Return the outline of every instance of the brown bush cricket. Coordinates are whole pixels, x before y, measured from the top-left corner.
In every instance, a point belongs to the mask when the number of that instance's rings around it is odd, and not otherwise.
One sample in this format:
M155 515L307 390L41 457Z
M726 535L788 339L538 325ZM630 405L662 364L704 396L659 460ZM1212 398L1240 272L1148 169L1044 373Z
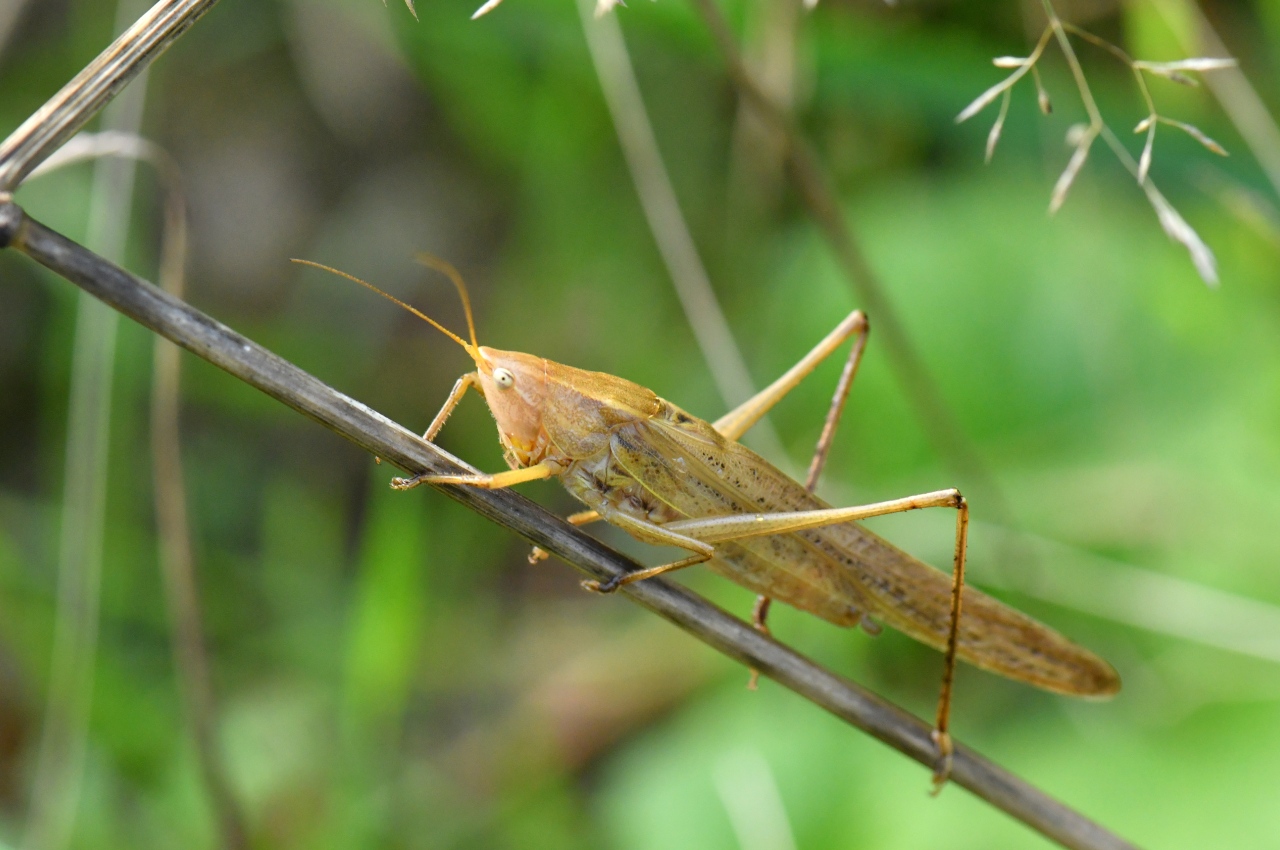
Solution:
M1101 698L1119 691L1120 678L1106 662L1045 626L963 583L969 509L959 490L949 489L850 508L832 508L812 494L867 340L869 326L861 311L854 311L798 363L767 388L712 424L696 418L641 386L612 375L581 370L524 353L479 346L466 288L455 268L425 255L419 260L449 276L462 298L471 339L467 342L417 310L361 280L319 264L301 261L359 282L425 320L459 344L477 366L458 381L422 438L433 441L468 388L479 388L496 421L509 471L494 474L426 475L391 482L403 491L424 483L500 488L553 476L590 509L568 518L575 526L603 519L644 542L685 549L688 557L602 582L583 581L588 590L607 594L624 585L702 563L759 595L752 619L763 632L770 600L777 599L840 626L878 631L880 621L946 654L934 735L938 747L934 791L945 783L950 767L949 715L955 659L1056 693ZM804 486L736 441L821 362L850 337L855 339ZM953 573L949 577L854 523L858 520L933 506L958 510ZM531 561L546 556L535 548Z

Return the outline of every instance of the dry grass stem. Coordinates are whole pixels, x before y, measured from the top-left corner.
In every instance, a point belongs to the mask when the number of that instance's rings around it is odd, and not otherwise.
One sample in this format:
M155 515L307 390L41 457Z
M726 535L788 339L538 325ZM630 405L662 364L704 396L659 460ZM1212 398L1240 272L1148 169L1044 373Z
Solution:
M1091 126L1078 133L1068 133L1069 142L1074 142L1075 149L1066 167L1055 184L1051 197L1049 208L1050 214L1056 213L1060 208L1065 200L1067 194L1084 164L1093 142L1097 138L1098 130ZM1075 140L1071 136L1079 136Z
M57 564L58 586L48 690L23 844L38 850L60 850L70 843L76 825L88 747L89 721L93 698L100 614L100 601L116 338L119 316L83 292L78 304L71 376L64 462L61 524ZM118 261L124 257L134 193L135 163L130 160L103 159L95 163L86 241L105 257ZM145 74L140 75L139 83L104 114L103 126L128 134L135 133L141 122L145 103ZM127 28L139 3L123 0L116 7L116 29Z
M160 0L43 106L32 115L0 145L0 196L13 191L32 170L70 138L160 54L215 4L218 0Z
M180 420L180 350L158 335L154 344L151 416L154 496L160 545L160 560L171 630L171 645L187 723L199 764L202 782L217 822L223 848L227 850L242 850L250 845L245 816L235 795L218 743L218 724L209 663L205 649L181 451ZM184 294L187 247L187 207L177 166L163 150L151 144L147 159L157 170L165 187L164 226L161 242L159 281L162 289L179 298Z
M72 136L217 1L213 0L162 0L129 28L118 39L0 145L0 197L17 186L25 177L78 161L108 157L152 161L175 187L176 172L161 151L129 130ZM178 526L176 509L183 495L157 491L159 518L165 553L162 559L175 634L175 659L202 770L227 848L246 846L244 824L212 744L213 713L205 696L209 690L189 559L181 559L181 550L189 550L184 509ZM78 762L83 747L69 731L75 723L75 712L87 712L87 697L78 700L72 692L72 680L88 681L86 670L59 675L59 669L76 666L55 664L50 693L50 714L38 764L28 838L35 847L56 847L64 844L74 819L51 801L75 796L63 777L71 762ZM176 359L170 367L158 350L156 404L162 413L153 412L163 429L171 405L176 439ZM81 657L96 641L96 615L91 628L60 629L68 658L77 645ZM172 279L185 251L185 237L180 235L162 246L162 279ZM96 597L97 578L90 574L88 584L63 583L65 594L75 594L61 609L81 611L90 597ZM99 375L93 386L109 388L112 358L101 353L108 340L101 333L90 360L97 360ZM79 486L72 492L100 500L99 486ZM69 448L68 461L84 474L85 457ZM175 197L172 192L166 204L166 220L175 221ZM93 427L105 441L106 414ZM87 546L95 536L75 531L72 535ZM180 486L180 469L176 476L161 475L160 488L169 480ZM120 224L128 218L117 211L110 219ZM114 314L110 317L110 339L114 339ZM157 445L163 444L165 435L156 432ZM64 705L52 713L56 702Z

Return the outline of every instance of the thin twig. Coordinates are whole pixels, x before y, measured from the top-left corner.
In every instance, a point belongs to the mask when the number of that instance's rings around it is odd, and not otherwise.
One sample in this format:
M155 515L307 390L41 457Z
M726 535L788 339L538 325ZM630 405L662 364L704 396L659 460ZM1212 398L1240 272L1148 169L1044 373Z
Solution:
M10 245L142 324L411 474L471 472L461 461L214 320L31 219L17 205L0 202L0 248ZM930 768L936 757L930 725L780 644L684 588L657 578L625 586L621 593L691 633L715 649L769 677ZM1064 846L1084 850L1133 846L965 747L956 746L952 780ZM439 490L602 582L640 567L511 490L492 491L459 486L441 486Z
M785 145L792 178L809 212L832 247L837 260L862 301L867 316L876 324L878 336L927 436L954 473L966 481L967 492L977 492L988 514L1011 526L1011 513L998 485L971 444L965 438L949 407L941 396L881 284L861 250L816 152L783 109L759 86L747 67L731 31L715 0L693 0L725 59L731 81Z
M647 221L687 319L724 403L730 410L756 394L750 373L719 303L682 212L653 131L616 14L595 15L596 0L577 0L577 6L588 47L612 120ZM752 431L760 449L768 456L781 459L787 457L777 434L769 422L763 418Z
M215 4L218 0L160 0L43 106L31 116L0 145L0 196L13 191L36 166L66 142L153 60Z

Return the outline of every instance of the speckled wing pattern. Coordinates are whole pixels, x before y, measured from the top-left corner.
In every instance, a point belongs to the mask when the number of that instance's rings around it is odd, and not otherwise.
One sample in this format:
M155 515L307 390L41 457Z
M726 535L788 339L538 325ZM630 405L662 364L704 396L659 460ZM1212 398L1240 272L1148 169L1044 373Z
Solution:
M864 613L940 651L945 649L950 617L951 576L918 560L854 522L816 529L718 544L711 569L750 589L844 626L854 626ZM610 447L615 463L654 496L688 518L754 512L810 511L830 507L751 450L718 434L711 425L667 403L661 415L617 427ZM963 597L958 656L975 666L1056 692L1083 696L1112 694L1120 687L1117 674L1103 660L1031 618L966 585Z

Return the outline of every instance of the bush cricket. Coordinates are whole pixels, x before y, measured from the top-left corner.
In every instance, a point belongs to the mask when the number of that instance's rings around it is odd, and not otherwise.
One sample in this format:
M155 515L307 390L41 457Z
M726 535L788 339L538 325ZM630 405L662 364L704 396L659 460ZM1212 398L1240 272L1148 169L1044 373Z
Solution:
M1120 678L1106 662L1029 617L964 584L969 507L958 490L949 489L855 507L833 508L812 494L868 338L869 324L860 310L850 314L809 353L771 385L712 424L697 418L643 387L619 377L577 369L533 355L478 345L466 284L453 266L424 254L417 259L449 277L459 292L467 319L470 343L414 308L358 278L310 261L295 261L338 274L377 292L442 331L467 352L477 369L460 377L422 438L432 441L469 388L479 389L495 419L509 471L494 474L430 475L394 479L391 486L404 491L423 483L498 488L553 477L590 509L567 518L576 526L603 519L646 543L685 549L690 556L601 582L583 581L588 590L607 594L626 584L701 564L758 594L752 622L764 632L770 600L777 599L837 625L877 631L883 622L944 654L944 669L933 737L939 752L933 776L935 794L945 782L950 768L949 718L955 659L1058 694L1103 698L1119 691ZM799 382L851 337L854 341L803 486L736 441ZM957 523L952 576L932 568L855 523L858 519L932 507L956 509ZM546 556L535 548L530 561Z

